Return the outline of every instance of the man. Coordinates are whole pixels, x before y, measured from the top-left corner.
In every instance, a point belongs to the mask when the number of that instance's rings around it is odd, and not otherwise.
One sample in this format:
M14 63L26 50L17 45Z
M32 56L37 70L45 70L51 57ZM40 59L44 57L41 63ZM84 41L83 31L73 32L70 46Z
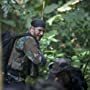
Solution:
M82 73L80 69L72 66L69 59L65 58L59 58L55 60L56 61L49 65L50 72L49 70L49 75L48 79L57 81L58 82L62 85L68 90L73 90L71 89L76 90L87 90L87 83L85 79L84 80L84 75Z
M27 33L25 34L28 34L22 37L17 40L16 41L11 55L9 61L8 65L9 67L7 73L8 71L8 77L7 79L8 83L12 83L25 82L26 77L29 75L33 78L37 78L39 73L38 72L39 65L45 65L46 61L43 55L40 50L39 43L39 42L41 38L44 34L45 30L45 22L42 20L34 20L31 22L31 26Z

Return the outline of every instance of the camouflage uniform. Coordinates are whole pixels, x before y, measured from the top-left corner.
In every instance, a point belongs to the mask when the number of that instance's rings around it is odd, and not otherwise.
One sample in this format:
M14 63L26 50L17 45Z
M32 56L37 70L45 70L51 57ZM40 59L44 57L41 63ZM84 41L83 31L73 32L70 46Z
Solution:
M17 81L21 81L25 79L27 75L30 75L36 77L38 76L38 65L43 63L44 65L45 63L45 59L41 52L39 47L39 43L34 37L30 36L26 36L22 37L16 41L11 55L8 65L10 66L10 69L8 71L8 76L9 76L15 80Z

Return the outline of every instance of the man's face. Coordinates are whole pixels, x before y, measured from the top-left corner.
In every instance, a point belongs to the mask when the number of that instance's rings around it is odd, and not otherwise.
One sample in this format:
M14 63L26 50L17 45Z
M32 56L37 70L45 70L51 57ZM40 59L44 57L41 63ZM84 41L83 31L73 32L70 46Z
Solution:
M38 41L39 40L40 40L43 35L44 35L45 29L42 27L34 27L34 35Z

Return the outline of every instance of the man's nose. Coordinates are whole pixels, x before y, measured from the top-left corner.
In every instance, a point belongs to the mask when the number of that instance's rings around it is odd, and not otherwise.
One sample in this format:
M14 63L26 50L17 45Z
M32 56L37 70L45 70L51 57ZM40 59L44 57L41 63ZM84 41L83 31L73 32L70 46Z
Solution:
M40 35L43 35L44 34L43 30L41 33L40 31Z

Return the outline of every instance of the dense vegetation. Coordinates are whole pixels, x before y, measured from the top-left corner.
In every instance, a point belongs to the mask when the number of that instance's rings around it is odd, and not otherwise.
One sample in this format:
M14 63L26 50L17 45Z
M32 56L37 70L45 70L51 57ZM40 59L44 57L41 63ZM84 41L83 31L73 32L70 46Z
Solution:
M41 41L41 48L48 62L47 65L55 59L55 58L64 57L70 58L73 65L81 68L81 69L85 75L85 76L86 79L89 85L90 81L90 40L90 35L89 37L90 31L90 1L88 0L0 0L0 25L1 31L8 30L13 30L20 33L24 32L30 27L30 23L33 18L41 18L45 20L47 24L47 29L45 34ZM47 66L40 71L43 71L42 77L46 75L48 70Z

